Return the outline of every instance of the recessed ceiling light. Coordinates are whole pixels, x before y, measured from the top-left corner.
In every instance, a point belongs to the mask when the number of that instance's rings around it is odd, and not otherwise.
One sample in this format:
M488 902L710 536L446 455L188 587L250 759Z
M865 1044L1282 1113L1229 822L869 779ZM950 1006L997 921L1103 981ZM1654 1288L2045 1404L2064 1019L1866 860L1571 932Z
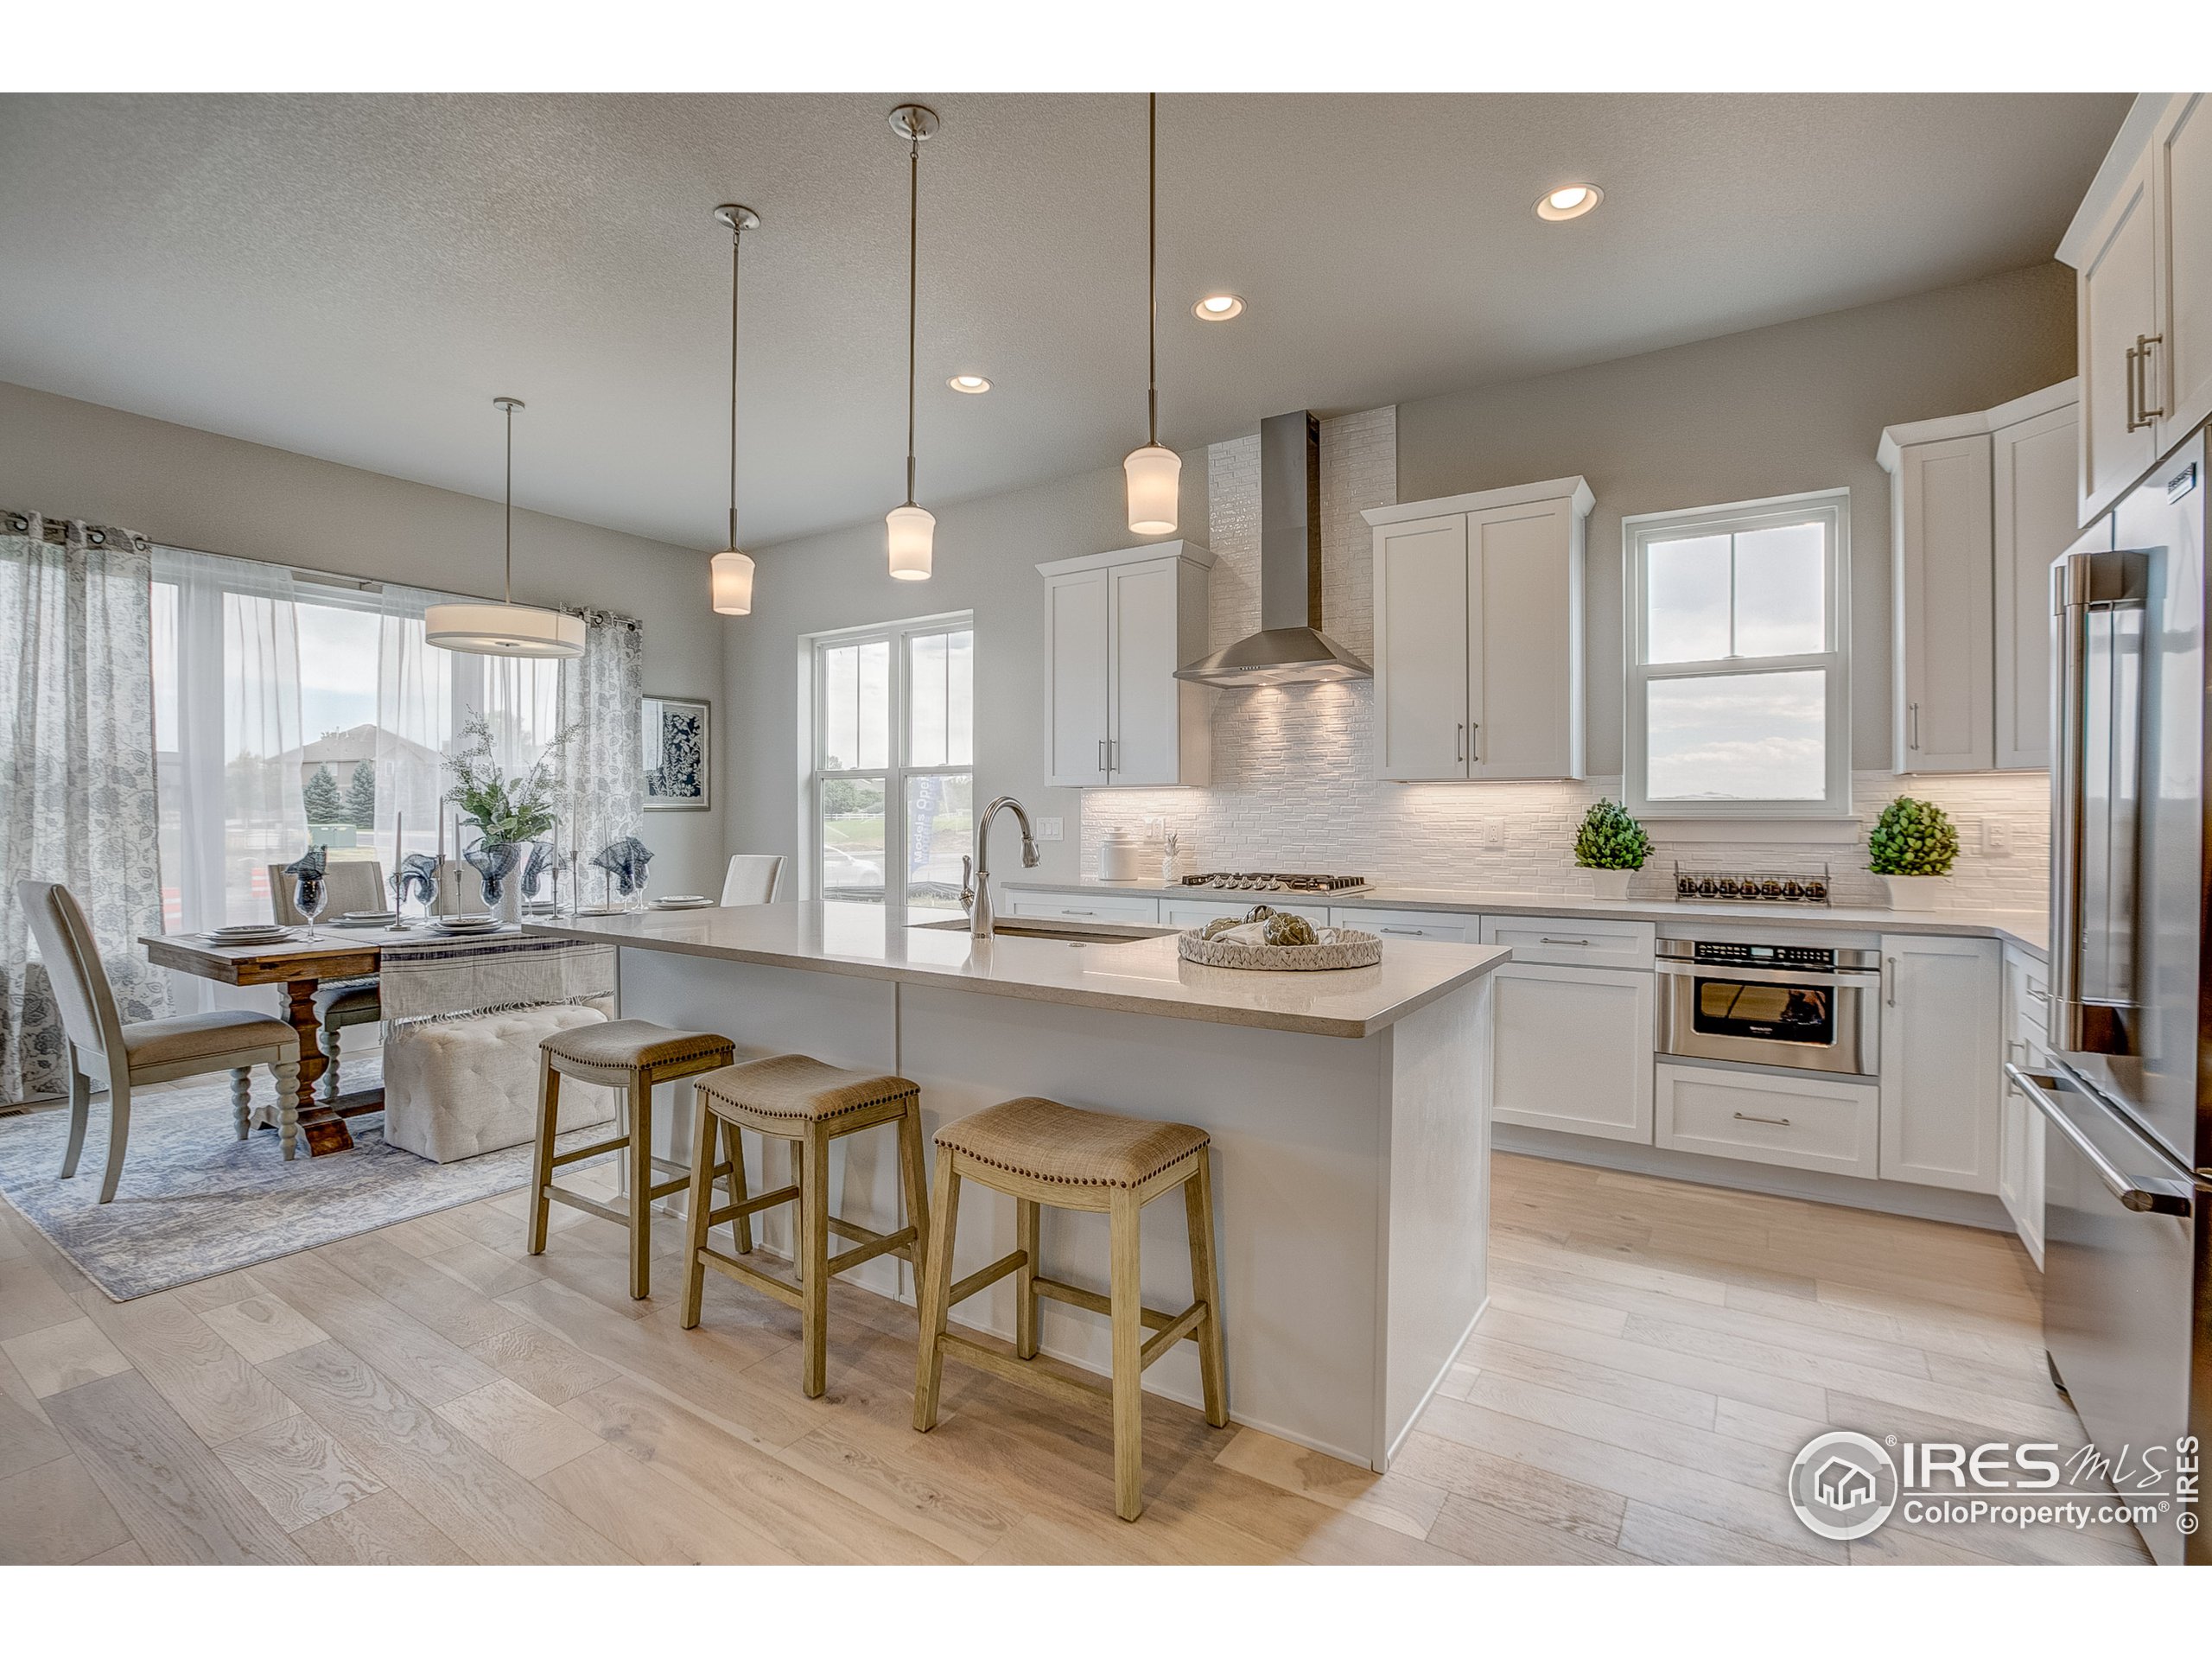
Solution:
M1203 321L1216 321L1230 320L1241 315L1245 308L1245 302L1239 296L1227 292L1204 296L1193 308L1194 315Z
M950 378L947 383L951 389L963 393L978 395L988 391L993 383L986 377L972 374L960 374Z
M1595 184L1573 184L1555 188L1540 199L1534 207L1539 219L1551 221L1571 219L1586 214L1604 200L1604 192Z

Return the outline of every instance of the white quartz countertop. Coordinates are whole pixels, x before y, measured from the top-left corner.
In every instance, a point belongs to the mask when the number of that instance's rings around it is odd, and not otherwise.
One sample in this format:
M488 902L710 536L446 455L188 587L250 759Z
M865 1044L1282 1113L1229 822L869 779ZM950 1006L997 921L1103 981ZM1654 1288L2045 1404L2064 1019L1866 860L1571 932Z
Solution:
M1600 900L1586 895L1540 894L1466 888L1433 888L1378 884L1356 893L1324 895L1235 892L1166 883L1156 877L1128 881L1107 881L1093 878L1059 882L1008 880L1006 889L1058 893L1118 893L1238 903L1324 903L1332 907L1427 910L1447 912L1582 916L1657 921L1717 918L1756 924L1994 938L2018 946L2039 958L2047 958L2048 921L2042 911L1940 911L1923 912L1808 905L1732 902L1693 903L1667 899Z
M1510 950L1497 947L1392 940L1376 967L1314 972L1254 972L1202 966L1180 960L1173 936L1087 943L1006 936L980 941L962 930L938 930L913 924L951 919L946 912L861 904L808 902L524 921L526 932L798 969L944 986L1012 998L1335 1037L1362 1038L1382 1030L1510 959Z

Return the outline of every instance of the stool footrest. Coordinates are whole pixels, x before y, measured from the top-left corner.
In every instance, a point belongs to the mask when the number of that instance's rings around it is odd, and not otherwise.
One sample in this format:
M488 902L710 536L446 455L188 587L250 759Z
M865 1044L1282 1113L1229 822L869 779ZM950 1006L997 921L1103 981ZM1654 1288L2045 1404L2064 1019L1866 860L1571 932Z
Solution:
M1109 1387L1077 1379L961 1336L949 1332L938 1338L938 1347L969 1364L1058 1398L1086 1405L1111 1402L1112 1395Z
M561 1187L549 1182L543 1189L544 1198L582 1210L626 1228L629 1227L630 1218L628 1211Z
M1027 1251L1015 1250L955 1283L948 1295L947 1307L957 1305L983 1288L1021 1268L1027 1261Z
M1108 1297L1071 1284L1039 1275L1033 1281L1033 1290L1039 1296L1067 1303L1110 1319L1112 1309ZM1149 1308L1140 1310L1141 1321L1147 1328L1156 1331L1164 1330L1182 1317L1171 1315Z
M626 1135L613 1139L555 1154L551 1160L552 1166L557 1167L607 1153L626 1150L630 1143Z
M1209 1315L1209 1306L1202 1300L1195 1301L1158 1329L1157 1333L1145 1342L1140 1350L1140 1367L1147 1367L1178 1341L1187 1338L1196 1340L1197 1328Z
M646 1190L648 1199L658 1199L687 1189L690 1184L690 1174L688 1171L682 1174L651 1185Z
M764 1209L798 1199L801 1192L797 1185L789 1185L741 1202L710 1211L708 1222L709 1227L723 1224L741 1217L749 1216Z
M702 1247L697 1253L699 1261L713 1266L728 1276L796 1308L803 1308L804 1294L798 1285L708 1247Z
M852 1249L830 1257L826 1264L827 1273L833 1277L857 1265L887 1253L898 1252L911 1258L911 1247L916 1236L916 1229L908 1227L889 1235L877 1235ZM840 1230L833 1218L831 1230Z

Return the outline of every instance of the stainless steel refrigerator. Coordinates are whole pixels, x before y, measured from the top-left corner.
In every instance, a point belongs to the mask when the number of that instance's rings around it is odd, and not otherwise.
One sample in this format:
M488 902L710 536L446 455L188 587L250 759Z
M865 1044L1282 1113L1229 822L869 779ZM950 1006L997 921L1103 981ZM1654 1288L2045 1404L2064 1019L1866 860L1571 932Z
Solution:
M2212 1436L2212 973L2207 973L2207 703L2206 429L2200 429L2053 565L2052 875L2048 1070L2012 1071L2046 1121L2044 1338L2054 1372L2103 1455L2167 1458L2183 1436ZM2187 1531L2178 1506L2144 1535L2161 1563L2212 1561L2204 1530Z

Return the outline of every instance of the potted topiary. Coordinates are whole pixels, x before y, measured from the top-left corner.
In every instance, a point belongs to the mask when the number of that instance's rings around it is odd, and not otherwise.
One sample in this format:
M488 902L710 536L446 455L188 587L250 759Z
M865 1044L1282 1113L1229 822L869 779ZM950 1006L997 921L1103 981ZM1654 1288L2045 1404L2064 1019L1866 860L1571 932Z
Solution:
M1650 840L1640 823L1618 803L1602 800L1590 806L1579 829L1574 846L1576 865L1591 870L1593 892L1599 899L1617 900L1626 898L1630 876L1642 868L1650 851Z
M1890 803L1883 810L1869 836L1869 869L1884 880L1891 909L1902 911L1929 911L1940 908L1942 884L1960 854L1956 830L1943 810L1932 803L1901 797Z

